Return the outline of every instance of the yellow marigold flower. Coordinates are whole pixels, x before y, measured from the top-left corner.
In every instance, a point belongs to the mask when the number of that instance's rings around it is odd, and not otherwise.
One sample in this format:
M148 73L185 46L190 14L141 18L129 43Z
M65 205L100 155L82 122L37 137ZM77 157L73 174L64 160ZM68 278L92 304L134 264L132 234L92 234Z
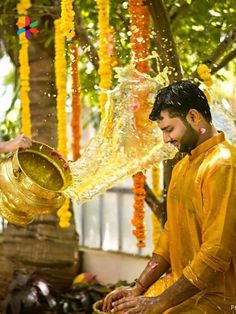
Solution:
M204 81L205 85L209 87L212 86L213 82L212 78L210 77L209 79L205 80Z
M197 72L199 75L199 77L202 73L206 72L210 72L210 71L209 67L205 64L200 64L197 68Z

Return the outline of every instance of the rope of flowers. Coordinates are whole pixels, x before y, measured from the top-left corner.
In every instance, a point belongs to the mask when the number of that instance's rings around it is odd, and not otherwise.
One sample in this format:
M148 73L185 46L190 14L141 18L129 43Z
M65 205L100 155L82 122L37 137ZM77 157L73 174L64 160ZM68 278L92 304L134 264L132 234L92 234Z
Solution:
M206 86L207 88L204 88L204 93L209 103L211 100L211 96L210 96L208 88L209 88L212 86L213 82L212 78L211 71L207 65L205 64L200 64L197 68L197 72L200 78Z
M70 40L75 36L74 23L74 19L75 13L73 9L73 0L61 0L61 28L63 33L66 38Z
M99 86L101 90L99 97L99 101L101 113L101 118L104 118L105 114L105 105L107 100L107 96L104 90L110 89L111 85L112 72L111 65L111 57L109 53L110 37L109 14L110 8L110 4L109 0L97 0L98 10L98 15L99 37L99 48L98 52L99 58L99 68L98 72L100 76L100 81Z
M54 21L55 31L55 73L57 93L57 130L58 140L57 149L62 155L65 159L67 156L67 145L66 122L66 71L67 73L65 54L65 40L64 35L61 28L61 19L57 19ZM70 201L67 197L62 207L56 212L60 219L59 226L63 228L66 228L70 226L70 220L71 214L69 210Z
M129 0L130 25L131 35L131 50L135 57L134 62L137 70L141 72L148 72L149 66L147 60L143 60L148 56L149 42L149 26L150 20L149 13L147 5L144 5L143 0ZM145 225L145 211L144 209L145 193L144 185L146 177L142 172L140 172L133 176L134 208L134 212L133 217L131 221L134 227L133 232L137 239L136 245L140 248L145 247L146 228ZM147 108L145 93L141 92L135 92L133 95L133 99L134 103L139 99L139 105L134 107L136 112L134 113L135 117L137 129L142 123L143 117L143 113Z
M154 165L152 169L152 190L155 196L159 199L160 199L161 195L160 178L161 176L160 165ZM155 214L153 213L151 214L152 228L152 235L153 247L155 248L160 236L161 230L161 225L159 220Z
M19 68L20 76L20 90L21 112L21 132L25 134L31 138L31 125L30 102L29 96L30 86L29 82L30 70L28 53L29 41L25 37L23 32L19 37L20 47L19 56L19 60L20 70ZM17 11L19 15L27 15L27 11L31 6L30 0L21 0L17 5ZM19 27L23 27L25 23L24 24L25 16L20 16L17 23Z
M57 126L58 142L57 149L65 159L67 155L67 146L66 123L66 112L65 108L66 100L66 71L67 73L65 54L65 43L64 36L61 30L61 21L62 20L58 19L54 21L55 29L55 74L57 93L57 119L58 121Z
M19 15L27 15L27 10L32 6L31 1L32 0L20 0L18 4L17 5L17 11Z
M72 146L73 160L77 160L80 156L80 139L81 135L80 130L80 115L81 111L80 104L80 91L79 78L78 61L79 63L78 51L77 46L73 43L71 43L69 47L71 59L72 79L72 116L71 120L72 136Z

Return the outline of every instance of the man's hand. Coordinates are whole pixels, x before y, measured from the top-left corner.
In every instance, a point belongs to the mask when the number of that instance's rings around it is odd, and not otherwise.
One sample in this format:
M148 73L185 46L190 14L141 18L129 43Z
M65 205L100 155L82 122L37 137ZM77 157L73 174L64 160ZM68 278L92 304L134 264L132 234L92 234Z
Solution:
M10 152L14 152L18 149L21 148L25 149L30 147L32 144L32 142L30 138L23 134L21 134L21 135L12 140L0 143L0 152L3 153Z
M104 312L108 312L112 310L113 306L113 302L117 301L126 297L135 297L141 295L142 290L141 292L137 287L130 288L132 287L122 287L118 288L113 291L106 296L103 303L103 310Z
M159 303L159 298L157 297L146 297L140 296L138 297L126 297L121 299L117 301L112 304L113 308L111 312L112 313L116 313L120 312L126 314L161 314L163 311Z

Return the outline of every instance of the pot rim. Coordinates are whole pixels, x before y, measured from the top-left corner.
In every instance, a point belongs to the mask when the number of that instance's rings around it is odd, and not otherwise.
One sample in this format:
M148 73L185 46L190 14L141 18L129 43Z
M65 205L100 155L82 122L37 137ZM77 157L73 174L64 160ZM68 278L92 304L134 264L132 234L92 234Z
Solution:
M45 191L48 191L56 193L60 193L64 191L70 185L72 181L72 177L71 170L69 166L65 169L63 166L66 162L67 161L63 158L61 156L56 150L48 145L38 141L33 140L32 142L32 146L26 149L18 149L13 155L13 163L15 159L17 166L24 175L28 181L29 180L32 184L34 184L41 189ZM48 189L42 186L36 182L26 173L21 165L19 158L19 154L22 152L31 152L39 155L46 159L48 161L52 163L53 165L59 172L63 181L63 186L59 189L58 190ZM48 158L49 154L43 154L42 150L45 150L50 153L50 158ZM14 165L13 168L14 170Z

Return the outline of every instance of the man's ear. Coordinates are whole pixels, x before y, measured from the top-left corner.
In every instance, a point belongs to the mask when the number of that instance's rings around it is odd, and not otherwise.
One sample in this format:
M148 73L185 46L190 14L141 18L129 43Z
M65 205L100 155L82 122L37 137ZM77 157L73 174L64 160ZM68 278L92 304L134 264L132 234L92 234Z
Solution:
M187 122L193 126L199 126L200 123L202 119L200 113L195 109L190 109L186 117Z

